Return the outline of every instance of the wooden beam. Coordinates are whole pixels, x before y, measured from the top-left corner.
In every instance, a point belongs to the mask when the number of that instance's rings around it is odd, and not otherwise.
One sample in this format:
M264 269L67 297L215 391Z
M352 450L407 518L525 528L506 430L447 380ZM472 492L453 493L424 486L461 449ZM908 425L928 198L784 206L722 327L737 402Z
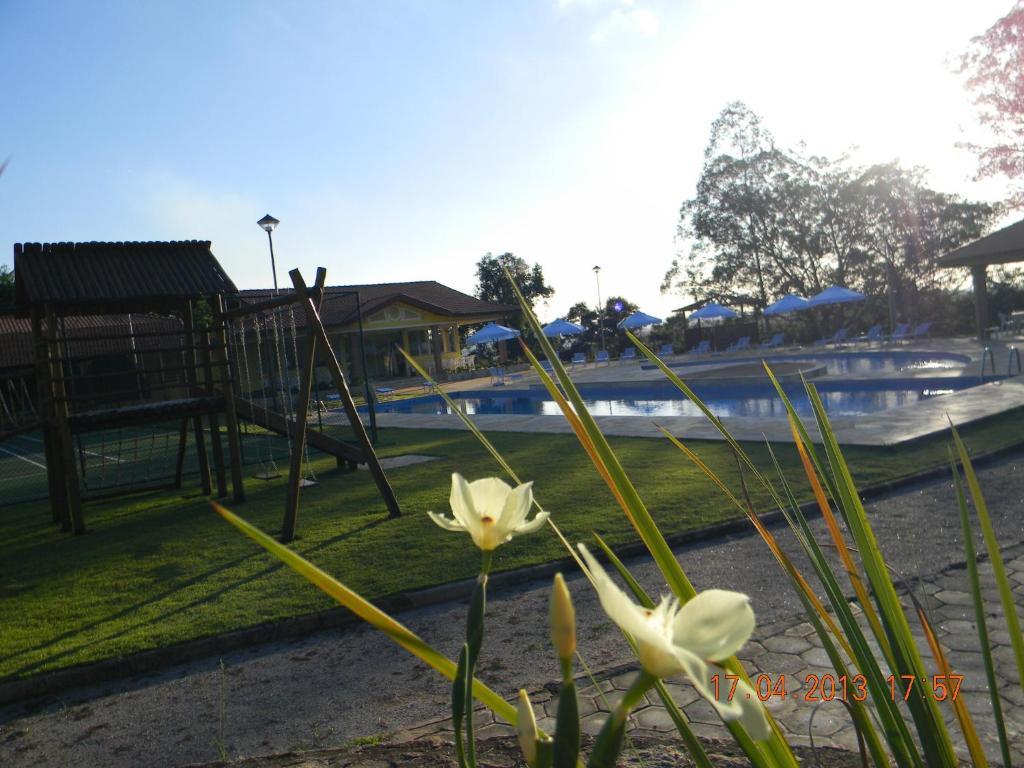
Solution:
M69 409L56 326L56 318L52 308L47 306L48 359L55 419L54 429L57 445L54 458L57 458L67 511L65 522L76 535L83 534L86 530L82 509L78 473L74 454L72 437L68 419Z
M224 310L221 316L227 320L233 319L267 311L286 306L297 302L301 300L304 296L293 293L250 304L244 304L230 309Z
M188 384L190 398L198 395L198 387L196 379L197 363L195 344L193 313L191 300L185 302L183 310L184 331L186 335L185 354L185 371ZM204 432L201 415L194 415L193 421L202 493L207 496L212 494L209 462L207 456Z
M179 434L179 440L177 454L174 488L181 489L183 481L184 466L187 446L188 418L183 418L181 424Z
M246 499L242 476L242 462L240 438L235 400L234 384L237 379L236 361L229 359L228 348L227 322L224 316L222 297L218 294L212 298L213 315L220 328L217 354L218 362L222 363L226 382L223 388L223 395L225 403L225 418L227 433L233 498L236 503L241 503Z
M317 337L307 329L303 352L298 398L296 405L296 417L288 480L288 493L280 540L285 543L292 541L295 536L302 471L309 408L317 347ZM311 299L318 313L322 303L323 289L326 278L326 269L320 267L317 271ZM295 366L299 369L299 360Z
M325 328L313 303L308 296L309 292L299 270L295 269L289 272L296 291L305 297L301 302L307 316L307 327L315 334L323 348L326 362L352 428L360 445L369 468L389 510L389 517L397 517L402 514L393 490L380 464L357 411L345 377L330 345Z
M52 411L53 403L49 370L49 345L44 342L41 315L38 307L33 307L31 313L31 322L34 354L37 396L43 421L44 452L46 462L48 489L53 523L62 523L66 521L70 529L70 522L66 515L66 506L61 482L59 478L59 462L56 457L56 446L53 430L55 416Z
M971 266L971 270L974 296L977 336L979 340L985 340L987 335L988 321L987 269L985 264Z
M212 412L207 415L210 428L210 436L218 498L223 498L227 496L227 483L223 447L220 432L219 418L217 413ZM202 332L203 348L201 355L204 373L205 395L212 397L214 393L214 382L212 360L211 335L208 329Z

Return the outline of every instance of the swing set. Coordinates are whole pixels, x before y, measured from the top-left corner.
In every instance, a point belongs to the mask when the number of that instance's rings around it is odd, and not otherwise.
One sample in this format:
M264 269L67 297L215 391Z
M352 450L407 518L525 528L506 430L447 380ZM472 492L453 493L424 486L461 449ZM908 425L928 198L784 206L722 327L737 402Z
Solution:
M295 290L261 303L243 304L206 242L15 244L16 305L20 314L31 317L35 355L36 407L25 407L26 385L7 384L0 392L0 421L16 422L9 414L31 412L41 423L53 519L65 530L84 533L83 501L129 492L182 487L189 431L193 436L202 494L213 494L207 437L212 455L217 497L228 496L228 475L235 503L245 501L240 425L254 424L267 432L256 478L268 479L282 475L275 459L272 433L288 438L288 491L280 538L287 542L295 537L300 490L317 484L309 458L309 447L336 456L339 466L366 463L392 518L400 515L400 508L359 417L343 373L318 315L327 271L319 268L313 288L308 288L297 269L290 272ZM326 364L353 431L355 442L340 441L308 426L314 362L318 357ZM144 461L177 442L174 480L148 484L133 472L160 462ZM117 326L99 324L85 342L69 333L69 320L112 313L128 319ZM288 340L298 381L294 387L288 374ZM300 351L297 312L304 317L305 337ZM94 479L115 475L117 482L95 484ZM220 421L226 425L227 462ZM177 431L160 427L177 422ZM248 349L257 357L251 366Z

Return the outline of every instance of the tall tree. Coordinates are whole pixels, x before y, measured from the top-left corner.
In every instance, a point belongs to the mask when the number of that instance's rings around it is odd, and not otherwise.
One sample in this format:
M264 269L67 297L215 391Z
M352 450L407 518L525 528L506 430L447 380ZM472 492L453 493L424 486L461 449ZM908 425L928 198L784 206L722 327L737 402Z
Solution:
M0 314L13 314L14 310L14 292L15 284L13 271L6 265L0 265Z
M965 84L978 111L979 122L991 132L987 144L966 144L979 155L978 178L1004 176L1016 183L1009 203L1018 206L1024 205L1024 0L1017 0L1012 9L982 34L972 38L966 52L961 56L959 71L967 76Z
M545 283L542 268L538 263L530 265L523 259L511 253L504 253L497 256L487 253L478 262L476 266L477 279L476 296L485 301L513 305L519 303L505 274L506 269L514 278L521 292L531 306L538 299L545 299L553 295L554 289Z

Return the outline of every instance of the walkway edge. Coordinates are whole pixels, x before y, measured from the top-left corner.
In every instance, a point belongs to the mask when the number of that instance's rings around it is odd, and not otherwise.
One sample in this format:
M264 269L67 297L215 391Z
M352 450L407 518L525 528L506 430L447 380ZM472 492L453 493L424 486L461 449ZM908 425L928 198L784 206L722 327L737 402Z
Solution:
M353 614L340 607L316 613L283 619L223 634L198 639L115 658L100 660L40 674L29 678L0 681L0 707L20 702L27 702L74 688L110 682L217 655L250 646L309 635L322 630L362 624ZM476 580L471 578L454 582L391 595L372 602L387 613L469 599ZM493 593L575 568L575 561L568 556L562 559L492 574L489 583ZM671 547L752 531L746 517L728 521L666 537ZM861 498L868 499L917 484L952 476L949 466L938 466L905 477L871 486L860 492ZM1023 441L971 458L974 466L982 466L1019 450L1024 445ZM625 559L645 554L647 550L642 541L617 547L616 554ZM766 525L784 524L783 512L777 510L759 515ZM810 518L820 514L816 502L802 504L801 510Z

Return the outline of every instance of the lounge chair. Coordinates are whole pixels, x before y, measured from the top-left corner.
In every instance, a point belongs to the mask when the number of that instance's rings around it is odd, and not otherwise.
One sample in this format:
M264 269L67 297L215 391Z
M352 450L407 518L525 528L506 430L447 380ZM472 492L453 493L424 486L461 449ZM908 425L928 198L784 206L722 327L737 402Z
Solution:
M666 343L661 346L658 353L658 357L663 357L673 355L674 353L673 345L670 343Z
M909 337L908 336L910 327L910 323L900 323L892 333L887 338L888 342L902 341Z
M884 341L884 337L882 333L880 324L877 324L870 327L864 335L856 337L852 341L856 343L869 343L876 342L881 343Z
M697 345L686 352L687 355L698 355L711 353L710 340L702 340Z
M603 363L608 364L610 363L610 358L609 353L605 350L601 350L596 353L595 358L595 364Z
M727 348L727 352L741 351L750 349L750 336L743 336Z
M395 392L394 388L383 386L373 388L377 401L381 401L393 397Z
M544 372L550 375L554 375L554 371L553 366L551 362L545 359L539 361L541 367Z
M505 384L504 375L504 369L493 367L489 369L490 377L490 384L493 386L501 386Z
M916 339L925 338L930 336L930 329L933 324L931 321L927 321L916 326L916 327L910 335L910 339Z
M635 347L629 347L620 354L619 360L623 362L634 361L637 359L637 351Z
M843 344L842 343L848 340L848 329L844 327L839 329L830 337L825 337L814 342L814 346L822 346L830 344L835 345Z
M778 349L784 345L784 333L775 333L769 341L761 345L760 349Z
M571 362L571 366L584 365L586 362L586 355L582 352L578 352L573 355Z

